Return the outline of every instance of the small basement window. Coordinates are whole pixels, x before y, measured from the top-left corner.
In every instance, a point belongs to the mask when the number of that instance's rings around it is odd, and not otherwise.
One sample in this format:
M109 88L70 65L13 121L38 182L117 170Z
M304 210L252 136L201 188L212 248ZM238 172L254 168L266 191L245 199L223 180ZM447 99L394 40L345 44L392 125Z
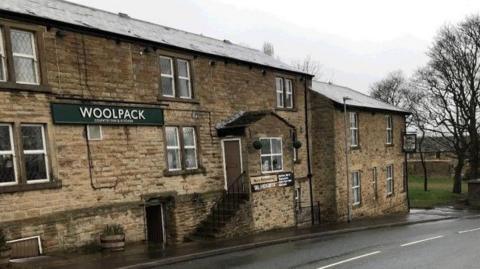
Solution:
M100 125L87 125L87 134L88 140L102 140L103 138L102 129Z

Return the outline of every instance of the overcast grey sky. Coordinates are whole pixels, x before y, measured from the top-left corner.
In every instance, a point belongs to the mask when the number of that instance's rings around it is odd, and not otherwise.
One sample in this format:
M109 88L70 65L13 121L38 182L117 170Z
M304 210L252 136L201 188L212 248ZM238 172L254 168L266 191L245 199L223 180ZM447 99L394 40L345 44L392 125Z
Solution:
M265 40L274 44L276 55L286 63L303 59L307 54L322 65L322 73L321 80L330 81L366 92L371 84L393 70L400 69L410 74L427 61L425 54L439 28L446 23L456 23L466 16L480 12L480 0L361 0L323 0L319 1L309 0L284 1L276 0L144 0L127 1L103 0L69 0L82 4L114 12L123 12L133 17L172 27L221 39L227 39L233 42L260 49Z

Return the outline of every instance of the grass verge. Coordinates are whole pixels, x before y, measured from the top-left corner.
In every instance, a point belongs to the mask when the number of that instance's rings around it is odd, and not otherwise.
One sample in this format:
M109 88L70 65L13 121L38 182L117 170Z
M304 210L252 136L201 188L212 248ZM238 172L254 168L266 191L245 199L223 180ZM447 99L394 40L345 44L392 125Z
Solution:
M432 208L440 206L454 205L466 199L467 195L467 182L462 182L462 194L456 194L452 192L453 186L453 179L446 177L430 177L428 180L428 191L424 192L424 181L423 177L413 176L409 176L409 189L410 203L412 208Z

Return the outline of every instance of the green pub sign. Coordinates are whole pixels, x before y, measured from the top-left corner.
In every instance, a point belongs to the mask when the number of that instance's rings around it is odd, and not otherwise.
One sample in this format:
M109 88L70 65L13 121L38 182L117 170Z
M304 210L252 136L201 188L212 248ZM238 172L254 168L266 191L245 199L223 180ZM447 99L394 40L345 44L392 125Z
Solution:
M164 122L163 110L159 108L145 107L123 106L96 105L90 104L77 104L53 103L51 105L53 120L54 124L91 124L114 125L139 125L162 126Z

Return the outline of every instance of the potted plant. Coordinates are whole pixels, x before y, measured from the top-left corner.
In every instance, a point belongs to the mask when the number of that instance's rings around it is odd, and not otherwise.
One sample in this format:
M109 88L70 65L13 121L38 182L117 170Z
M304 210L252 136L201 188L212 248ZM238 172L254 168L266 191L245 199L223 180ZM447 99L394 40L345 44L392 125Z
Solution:
M102 249L112 251L120 251L124 250L125 242L125 235L124 230L122 226L118 224L115 224L111 225L107 225L104 229L100 237L101 245Z
M3 265L7 265L9 262L11 254L11 247L7 245L6 238L6 237L2 229L0 229L0 267Z

